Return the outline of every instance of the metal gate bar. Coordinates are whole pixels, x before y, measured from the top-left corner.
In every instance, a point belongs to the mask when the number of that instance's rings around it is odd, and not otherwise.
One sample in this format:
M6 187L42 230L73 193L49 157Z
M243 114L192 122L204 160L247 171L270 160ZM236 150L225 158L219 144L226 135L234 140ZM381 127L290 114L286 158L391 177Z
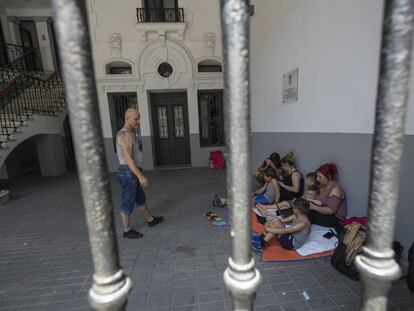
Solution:
M89 292L89 296L92 307L98 310L123 310L127 300L128 293L132 285L131 280L125 276L120 266L114 224L113 210L102 135L91 52L85 2L84 0L53 0L53 15L56 22L59 50L62 62L67 99L72 131L75 143L75 151L87 223L95 273L93 277L94 283Z
M398 279L401 273L398 265L394 259L394 253L391 246L393 240L395 217L398 199L399 180L404 136L404 127L409 85L410 66L412 46L413 18L413 0L387 0L385 4L382 39L380 73L377 100L376 120L373 149L371 163L371 177L368 226L368 239L361 255L356 258L356 263L363 282L362 311L376 311L387 310L387 294L393 280Z
M221 0L221 18L224 53L224 64L226 119L227 145L229 149L229 158L227 164L228 183L227 190L232 203L231 212L232 225L231 232L233 246L228 268L224 271L224 280L233 298L234 310L252 310L255 291L261 280L260 272L255 268L255 262L251 255L250 243L251 231L250 216L251 218L250 195L250 137L251 133L250 122L249 59L249 0Z

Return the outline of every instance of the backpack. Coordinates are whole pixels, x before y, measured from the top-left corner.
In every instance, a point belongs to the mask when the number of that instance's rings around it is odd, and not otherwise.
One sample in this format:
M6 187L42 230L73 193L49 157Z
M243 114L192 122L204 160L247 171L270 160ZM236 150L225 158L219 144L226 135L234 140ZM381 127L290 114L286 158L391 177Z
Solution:
M359 223L353 223L350 225L348 225L346 230L343 235L339 236L338 244L331 258L331 263L334 268L341 273L346 276L354 280L359 280L359 273L353 262L357 254L361 252L363 244L365 240L366 236L365 232Z
M216 169L224 169L225 165L225 163L222 151L218 150L214 151L211 151L210 154L210 167Z
M406 277L406 281L407 285L410 290L410 291L414 292L414 244L413 242L408 252L408 272Z

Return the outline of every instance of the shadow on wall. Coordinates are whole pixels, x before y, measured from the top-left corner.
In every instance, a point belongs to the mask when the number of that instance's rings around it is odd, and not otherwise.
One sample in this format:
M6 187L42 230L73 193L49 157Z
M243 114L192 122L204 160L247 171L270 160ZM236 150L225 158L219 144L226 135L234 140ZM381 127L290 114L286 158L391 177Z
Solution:
M2 167L0 177L2 179L13 179L27 175L32 174L40 174L40 166L36 146L36 135L27 139L21 143L9 154Z

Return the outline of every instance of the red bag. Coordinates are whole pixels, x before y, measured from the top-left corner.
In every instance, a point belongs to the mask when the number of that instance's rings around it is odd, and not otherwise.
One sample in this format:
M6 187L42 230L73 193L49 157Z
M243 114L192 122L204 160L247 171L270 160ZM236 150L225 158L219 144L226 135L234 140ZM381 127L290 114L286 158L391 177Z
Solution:
M224 169L225 165L225 163L222 151L218 150L214 151L211 151L210 154L210 167L216 169Z

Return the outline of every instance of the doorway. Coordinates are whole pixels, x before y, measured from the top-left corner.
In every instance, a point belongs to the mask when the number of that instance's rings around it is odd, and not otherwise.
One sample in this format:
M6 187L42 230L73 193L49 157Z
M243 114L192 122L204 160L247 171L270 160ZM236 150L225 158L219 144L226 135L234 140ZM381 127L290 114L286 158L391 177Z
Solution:
M189 129L187 99L187 94L185 93L151 93L150 96L152 120L155 158L155 167L166 166L190 165L191 161L190 152Z

